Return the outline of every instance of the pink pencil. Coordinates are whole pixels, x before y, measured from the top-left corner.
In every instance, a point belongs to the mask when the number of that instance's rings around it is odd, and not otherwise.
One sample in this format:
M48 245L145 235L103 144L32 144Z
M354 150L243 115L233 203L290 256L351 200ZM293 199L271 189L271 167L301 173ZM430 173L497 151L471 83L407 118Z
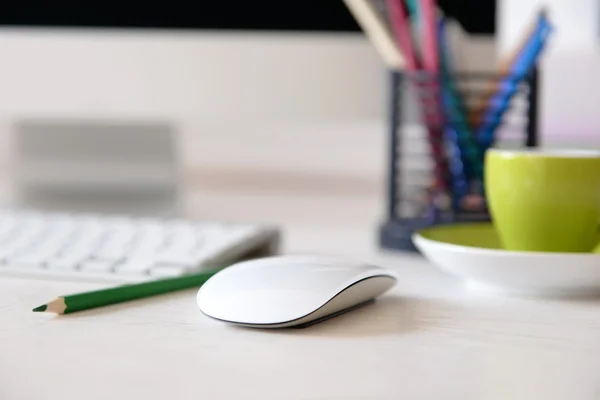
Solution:
M406 69L411 72L418 70L419 64L413 45L412 34L410 23L404 4L404 0L387 0L387 5L390 21L391 21L396 39L405 59Z
M387 0L387 7L389 16L394 32L396 39L405 59L405 66L409 76L413 73L415 74L417 91L430 90L433 86L434 94L436 89L437 85L434 78L433 84L428 81L429 76L426 76L425 86L417 75L419 75L421 64L417 57L413 42L411 24L406 8L404 0ZM432 97L433 104L425 99L429 96L424 96L420 92L418 96L420 100L427 128L428 137L432 155L435 164L434 171L436 189L445 191L447 187L445 176L448 170L443 143L443 133L441 127L442 116L437 103L437 96ZM435 31L436 25L433 23L434 35L438 32ZM435 37L431 38L435 41Z
M432 78L430 89L432 93L439 93L440 89L439 82L437 78L439 73L439 60L437 30L437 15L435 7L435 0L419 0L419 14L421 18L419 22L419 31L421 34L421 48L423 68L426 72L428 77ZM435 125L442 123L443 119L443 114L441 108L441 104L437 104L436 99L432 107L435 112L430 121Z
M437 40L437 33L436 29L437 23L435 4L434 0L420 0L420 15L422 16L422 20L419 26L422 36L422 47L423 66L426 71L437 74L439 70L438 45Z

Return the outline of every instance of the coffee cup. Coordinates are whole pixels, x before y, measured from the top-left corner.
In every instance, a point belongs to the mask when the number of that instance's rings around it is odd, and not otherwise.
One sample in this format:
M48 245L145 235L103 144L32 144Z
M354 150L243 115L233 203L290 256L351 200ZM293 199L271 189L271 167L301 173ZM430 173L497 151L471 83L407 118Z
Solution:
M583 253L592 252L597 245L600 216L600 151L588 150L558 150L534 148L518 150L491 149L485 152L484 179L486 200L494 226L504 249L514 251L522 251Z

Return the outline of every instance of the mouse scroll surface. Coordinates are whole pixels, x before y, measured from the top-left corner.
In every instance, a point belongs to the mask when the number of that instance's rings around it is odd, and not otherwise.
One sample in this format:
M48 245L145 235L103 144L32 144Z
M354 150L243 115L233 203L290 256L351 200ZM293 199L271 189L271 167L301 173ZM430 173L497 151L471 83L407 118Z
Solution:
M338 294L355 283L380 274L386 275L384 270L377 267L360 264L339 263L332 259L298 257L294 258L288 256L242 262L221 271L202 286L197 295L198 304L203 313L216 319L242 324L262 325L277 324L302 318L316 311Z

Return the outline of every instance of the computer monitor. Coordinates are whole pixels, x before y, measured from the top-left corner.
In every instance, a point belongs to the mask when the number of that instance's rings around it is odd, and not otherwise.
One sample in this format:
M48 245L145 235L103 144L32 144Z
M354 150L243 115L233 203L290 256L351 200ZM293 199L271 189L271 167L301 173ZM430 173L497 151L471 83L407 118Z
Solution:
M0 70L0 123L20 146L13 156L19 160L16 177L22 188L43 185L47 189L59 181L61 194L66 184L76 182L95 188L98 181L118 187L135 187L144 182L168 188L181 164L210 168L228 163L231 168L255 161L248 151L229 157L228 146L262 140L265 131L277 131L280 136L285 136L285 126L292 126L298 121L384 119L387 71L376 53L341 2L309 2L296 4L294 10L275 9L274 2L253 2L232 12L229 2L201 14L171 1L168 8L154 9L148 4L130 13L121 6L100 5L92 12L86 7L67 9L56 5L34 9L11 6L0 15L0 50L3 60ZM73 140L79 129L91 134L112 129L113 137L133 135L142 139L144 127L176 139L175 151L165 145L163 157L153 152L155 158L172 162L159 165L163 174L154 174L145 164L143 168L119 152L120 165L111 157L79 169L85 160L75 156L89 152L81 140ZM52 153L40 138L46 132L54 132L54 147L69 148L71 152ZM128 172L114 176L98 166L104 163ZM149 137L138 142L140 147L152 147ZM57 171L71 170L68 176ZM33 144L37 151L26 149Z
M201 119L338 117L371 115L380 109L383 66L342 2L306 2L312 7L295 5L295 9L284 12L283 6L274 9L272 2L253 2L248 5L204 6L207 11L200 13L176 2L158 10L144 7L136 9L130 20L120 4L117 8L99 6L93 13L82 6L80 10L51 6L35 10L23 7L23 11L0 15L0 49L3 59L0 75L0 116L10 118L23 116L113 118L157 118L183 120ZM298 21L301 16L308 19L303 27ZM293 21L285 18L295 14Z

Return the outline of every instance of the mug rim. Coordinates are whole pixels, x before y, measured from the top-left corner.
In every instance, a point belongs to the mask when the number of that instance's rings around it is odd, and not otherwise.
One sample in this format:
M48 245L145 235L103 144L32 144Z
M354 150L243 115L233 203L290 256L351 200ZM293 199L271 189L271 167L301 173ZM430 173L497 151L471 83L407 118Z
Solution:
M600 150L590 149L581 149L575 148L559 149L541 148L538 147L534 148L510 149L489 148L487 152L509 157L512 156L527 156L543 158L600 158Z

